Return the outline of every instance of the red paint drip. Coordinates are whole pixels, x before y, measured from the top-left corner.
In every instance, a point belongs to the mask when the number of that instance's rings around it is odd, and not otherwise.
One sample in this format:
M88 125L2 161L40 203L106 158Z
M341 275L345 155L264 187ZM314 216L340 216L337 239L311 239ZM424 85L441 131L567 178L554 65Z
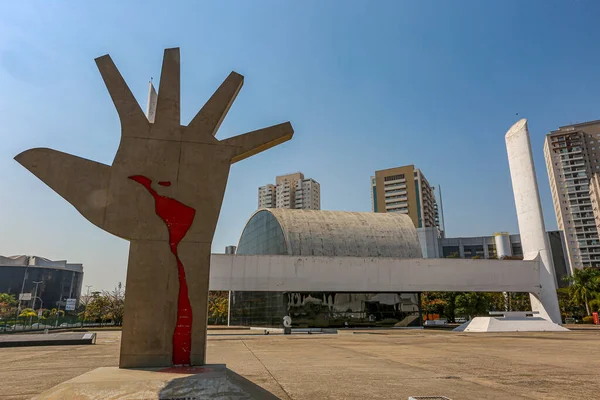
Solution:
M191 226L195 215L196 210L174 199L159 195L151 186L152 182L149 178L139 175L128 177L139 183L145 187L155 200L155 208L156 214L166 223L169 233L169 239L170 249L176 258L178 269L179 286L177 320L176 327L173 336L173 354L172 361L174 365L191 365L190 357L191 349L192 310L188 294L188 290L184 268L182 263L178 256L177 247Z
M169 181L159 181L159 183L158 181L159 185L166 186L171 186L171 182Z

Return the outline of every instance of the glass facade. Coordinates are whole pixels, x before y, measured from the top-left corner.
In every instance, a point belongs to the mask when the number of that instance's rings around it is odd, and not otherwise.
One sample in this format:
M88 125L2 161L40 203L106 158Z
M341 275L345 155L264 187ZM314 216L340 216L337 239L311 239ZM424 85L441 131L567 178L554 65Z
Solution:
M328 292L232 292L231 301L231 316L230 323L234 325L280 327L284 316L289 315L292 319L292 326L297 328L316 327L324 328L380 326L385 327L398 327L421 326L421 318L418 293L350 293Z
M37 296L42 300L44 308L55 308L60 300L62 308L65 304L65 299L70 298L74 298L79 299L81 290L83 274L72 270L35 267L13 266L2 266L0 269L0 293L7 293L14 294L17 298L23 286L23 293L35 294L35 286L34 281L43 283L38 285ZM22 301L22 307L30 307L33 305L33 301ZM37 310L40 306L40 300L38 299L35 305Z
M282 292L231 292L230 311L230 325L280 327L284 316L291 316L293 327L317 327L404 326L421 326L419 293L351 293L329 292L302 292L298 293ZM258 211L248 222L241 235L236 253L240 255L286 255L288 252L282 227L270 211Z
M241 254L250 255L254 254L269 255L283 255L287 254L286 244L282 228L274 216L269 211L259 211L248 222L241 235L236 254Z

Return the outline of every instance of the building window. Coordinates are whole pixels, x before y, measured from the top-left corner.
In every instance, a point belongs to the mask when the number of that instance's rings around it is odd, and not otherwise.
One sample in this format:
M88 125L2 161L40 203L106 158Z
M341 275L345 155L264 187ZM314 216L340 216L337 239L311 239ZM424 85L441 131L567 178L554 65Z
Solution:
M405 179L405 175L403 174L397 174L399 175L388 176L384 178L384 181L388 181L401 179Z

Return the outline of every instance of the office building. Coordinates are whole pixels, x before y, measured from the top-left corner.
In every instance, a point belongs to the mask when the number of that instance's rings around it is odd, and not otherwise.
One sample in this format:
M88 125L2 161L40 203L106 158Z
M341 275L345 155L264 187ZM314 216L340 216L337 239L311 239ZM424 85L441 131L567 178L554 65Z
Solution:
M53 261L41 257L20 255L8 257L0 256L0 293L6 293L13 294L18 299L21 293L25 294L26 300L21 302L21 307L40 308L65 308L66 299L72 298L79 299L83 280L83 268L82 264L67 263L65 260Z
M483 258L481 259L512 257L523 258L523 251L519 234L510 235L503 231L490 236L460 237L448 238L438 236L436 228L418 228L417 232L422 252L424 258ZM569 260L567 256L566 247L563 232L559 231L548 231L547 234L554 266L558 287L565 287L569 284L563 279L570 274Z
M372 211L379 213L398 213L407 214L413 222L416 228L433 227L440 227L438 209L433 187L429 183L422 172L413 165L408 165L400 167L377 171L371 178L371 189Z
M599 203L599 191L591 189L591 180L594 174L600 171L600 120L561 127L546 136L544 147L544 152L554 207L559 229L565 233L566 247L571 269L588 267L600 267L600 243L598 233L598 224L594 210L594 205Z
M258 208L278 208L297 209L320 210L320 184L313 179L309 178L305 178L301 172L289 174L276 177L276 185L270 184L259 187L258 192Z
M262 209L255 212L246 225L240 237L236 254L247 255L329 256L421 258L421 251L416 232L411 220L406 215L283 209ZM232 291L230 299L230 325L281 326L283 316L290 315L294 327L349 327L370 326L421 326L419 293L404 293L278 292ZM273 274L277 274L277 264L272 264Z

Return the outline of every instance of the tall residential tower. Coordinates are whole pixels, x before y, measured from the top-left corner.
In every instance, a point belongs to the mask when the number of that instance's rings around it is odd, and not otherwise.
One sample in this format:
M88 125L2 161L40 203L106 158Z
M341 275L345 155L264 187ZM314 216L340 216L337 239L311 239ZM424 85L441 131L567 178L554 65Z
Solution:
M305 177L300 171L292 174L277 176L275 185L269 184L259 187L258 192L258 208L277 208L300 209L320 210L320 184L313 179Z
M600 173L600 121L593 121L561 127L545 136L544 152L550 183L555 212L558 224L558 228L564 232L567 250L571 271L576 268L593 267L600 267L600 243L598 235L598 207L600 196L598 189L594 190L590 184L595 174Z
M416 228L439 227L439 218L438 209L433 187L429 183L421 171L412 165L377 171L371 178L371 189L372 211L385 213L396 212L408 214L412 220Z

